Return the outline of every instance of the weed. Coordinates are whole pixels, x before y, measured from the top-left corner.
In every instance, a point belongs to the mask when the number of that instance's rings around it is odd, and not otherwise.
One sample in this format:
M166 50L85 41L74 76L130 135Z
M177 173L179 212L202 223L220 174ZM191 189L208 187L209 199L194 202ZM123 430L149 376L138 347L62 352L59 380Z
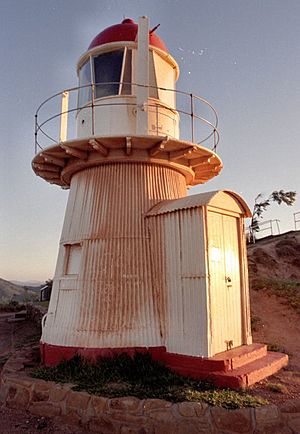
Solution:
M258 316L252 315L251 318L251 330L253 331L257 331L261 322L261 320Z
M278 383L268 383L266 386L269 391L283 394L287 394L289 393L288 389L285 385Z
M284 353L287 354L286 350L284 349L285 348L276 343L268 343L267 345L267 349L268 351Z
M245 393L224 389L215 389L210 382L196 380L178 375L159 362L153 360L150 354L136 353L133 357L123 354L110 358L101 358L93 365L76 355L72 360L62 362L59 366L48 368L38 368L33 371L32 375L37 378L62 383L73 383L73 390L84 390L92 394L110 397L134 396L141 399L148 398L164 399L172 402L193 401L204 401L210 404L230 408L252 407L263 405L267 403L258 398L250 396Z

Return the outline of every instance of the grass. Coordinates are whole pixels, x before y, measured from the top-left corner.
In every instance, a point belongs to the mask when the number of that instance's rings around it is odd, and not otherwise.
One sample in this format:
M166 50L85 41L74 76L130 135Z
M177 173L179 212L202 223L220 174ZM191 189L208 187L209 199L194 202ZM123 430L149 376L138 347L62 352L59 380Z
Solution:
M92 394L114 398L112 397L134 396L141 399L150 398L164 399L172 402L193 401L203 401L211 405L233 409L245 407L255 407L267 404L267 402L259 398L248 395L244 391L238 392L226 389L215 389L210 382L195 380L178 375L159 362L153 360L149 354L136 353L132 358L125 354L122 354L112 358L101 358L94 364L90 364L78 356L68 361L64 361L59 366L48 368L38 368L33 371L32 375L36 378L63 383L70 383L74 385L73 390L84 390Z
M270 278L252 278L251 281L251 289L256 290L266 289L270 290L278 296L284 298L289 306L296 310L296 312L300 314L300 282L296 281L280 279Z
M288 394L289 393L288 388L284 385L280 383L268 383L266 386L268 390L270 390L272 392L284 394Z

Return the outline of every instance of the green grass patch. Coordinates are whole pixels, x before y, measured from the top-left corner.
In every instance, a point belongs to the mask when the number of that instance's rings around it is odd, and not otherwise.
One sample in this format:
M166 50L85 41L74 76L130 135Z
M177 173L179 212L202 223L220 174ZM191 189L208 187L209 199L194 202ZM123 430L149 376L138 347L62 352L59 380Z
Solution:
M164 399L172 402L193 401L203 401L211 405L234 409L245 407L254 407L268 404L259 398L248 395L244 391L239 392L231 390L214 388L210 382L195 380L178 375L159 362L153 360L150 354L142 354L137 352L133 357L123 354L110 358L101 358L94 364L90 364L78 356L68 361L64 361L59 366L48 368L38 368L33 371L32 376L46 380L61 383L73 383L73 390L84 390L90 393L111 398L115 397L134 396L141 399L150 398Z
M251 278L251 289L256 290L266 289L270 290L278 296L284 298L289 306L296 310L300 315L300 282L296 281L280 279L270 278Z

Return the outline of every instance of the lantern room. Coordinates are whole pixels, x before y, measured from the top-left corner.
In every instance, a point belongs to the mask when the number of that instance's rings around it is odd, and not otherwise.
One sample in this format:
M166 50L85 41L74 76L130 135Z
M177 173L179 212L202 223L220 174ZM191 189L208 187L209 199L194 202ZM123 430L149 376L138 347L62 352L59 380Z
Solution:
M155 29L149 31L143 20L139 26L132 19L124 19L122 23L109 27L94 38L87 51L79 60L77 67L79 82L78 111L77 118L77 136L80 138L89 136L92 132L97 135L130 135L140 133L150 135L164 134L175 138L179 138L179 116L176 110L175 91L175 84L179 74L179 69L177 63L168 52L163 42L155 33ZM90 105L94 105L93 120L91 116ZM144 116L139 116L141 110Z

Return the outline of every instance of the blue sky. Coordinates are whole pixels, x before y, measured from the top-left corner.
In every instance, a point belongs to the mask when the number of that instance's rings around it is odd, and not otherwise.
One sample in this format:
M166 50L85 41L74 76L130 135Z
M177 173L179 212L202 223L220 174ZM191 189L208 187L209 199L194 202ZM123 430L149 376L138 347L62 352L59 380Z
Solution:
M181 74L176 88L203 96L211 102L218 111L221 137L218 152L224 162L224 169L218 177L206 184L193 188L192 193L226 188L240 193L252 208L255 196L260 192L268 194L275 189L296 190L300 196L299 145L300 86L300 28L299 24L300 4L299 0L188 0L184 1L168 0L153 1L135 0L42 0L2 0L0 7L1 84L0 89L0 204L0 278L20 280L44 280L53 276L60 234L68 192L50 185L35 176L30 167L34 152L34 114L37 107L44 99L59 91L77 84L75 67L78 59L86 50L93 37L106 27L121 22L124 16L137 20L140 15L148 15L151 27L161 24L157 31L179 64ZM293 229L293 212L300 211L299 197L294 207L271 206L264 219L277 218L281 220L280 229L284 231Z

